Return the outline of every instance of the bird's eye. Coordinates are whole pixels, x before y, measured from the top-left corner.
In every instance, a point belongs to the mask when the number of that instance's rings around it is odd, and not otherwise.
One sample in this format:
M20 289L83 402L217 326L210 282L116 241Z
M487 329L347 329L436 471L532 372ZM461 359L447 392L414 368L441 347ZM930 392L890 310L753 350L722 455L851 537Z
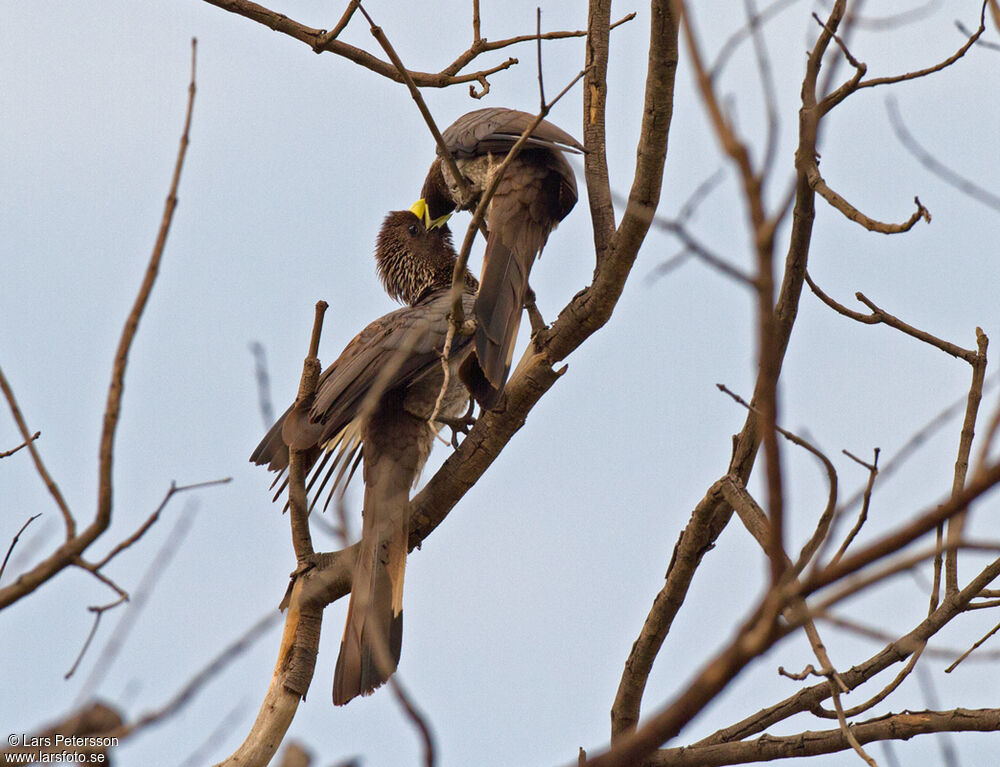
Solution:
M410 224L408 227L408 233L412 236L417 234L418 229L416 224Z

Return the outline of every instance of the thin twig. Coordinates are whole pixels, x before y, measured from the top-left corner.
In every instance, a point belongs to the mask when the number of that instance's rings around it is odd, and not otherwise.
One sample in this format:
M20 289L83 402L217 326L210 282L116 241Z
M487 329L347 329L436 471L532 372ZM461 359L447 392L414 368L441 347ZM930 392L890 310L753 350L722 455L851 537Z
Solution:
M861 81L858 85L859 89L902 82L920 78L946 69L963 57L978 40L985 31L985 14L989 0L983 0L980 16L980 23L977 29L955 53L934 65L899 75L875 78Z
M195 499L190 499L157 553L151 560L130 600L131 609L125 611L97 659L89 676L79 690L77 697L77 705L81 704L92 696L112 666L131 630L141 615L155 586L164 573L193 524L197 503ZM99 578L101 573L94 572Z
M933 14L941 4L941 0L926 0L923 5L918 6L896 13L879 17L870 17L855 13L853 23L859 28L874 31L894 31L908 24L918 22Z
M850 531L837 551L831 559L829 564L835 564L840 560L856 537L867 520L871 495L875 480L878 475L878 462L880 450L877 446L874 450L874 458L872 464L868 464L854 456L846 450L842 452L869 470L869 478L863 496L862 506L855 524Z
M405 714L413 724L420 736L424 751L424 767L433 767L436 763L436 750L434 734L426 717L419 709L408 692L400 682L397 674L390 677L388 681L390 688L400 704Z
M775 308L774 256L775 230L780 217L768 218L762 192L762 175L754 170L747 144L738 135L718 100L710 77L706 69L687 3L680 2L680 24L687 42L699 92L719 143L737 171L742 185L742 202L750 223L756 266L755 282L757 305L757 341L758 377L753 399L760 413L756 420L760 427L764 453L770 540L768 551L772 585L776 585L784 577L783 566L786 555L784 548L784 485L776 427L778 419L778 396L777 385L783 351Z
M409 91L436 142L438 149L438 154L447 165L448 169L459 186L463 195L468 193L469 182L461 173L454 158L451 154L410 72L403 64L400 58L383 31L374 21L363 6L358 2L359 8L369 23L371 32L390 59Z
M233 478L227 477L219 479L179 486L173 481L163 499L154 511L140 527L130 536L117 545L102 559L95 563L94 568L101 569L120 553L131 546L141 538L158 519L161 513L174 495L192 490L229 483Z
M34 434L17 446L9 450L0 452L0 459L6 458L16 453L25 447L31 442L33 442L40 437L40 431L36 431Z
M750 28L758 75L763 90L766 126L765 152L758 173L761 185L761 194L763 194L767 182L772 175L773 165L777 156L779 125L776 91L772 69L766 44L763 38L760 22L760 16L757 10L755 0L743 0L747 19L747 24Z
M401 76L392 63L384 61L362 49L337 39L331 39L327 31L306 26L281 13L276 12L250 0L204 0L209 4L250 19L304 43L317 52L329 51L389 79L402 82ZM479 82L492 75L518 64L517 58L510 58L499 64L480 71L463 74L457 73L484 51L504 48L521 42L534 40L534 35L526 36L472 46L447 67L438 73L409 72L419 86L442 88L457 84ZM549 33L552 39L581 36L581 32Z
M62 514L66 530L66 540L72 540L76 535L76 522L58 486L48 471L35 445L34 440L20 409L12 387L0 367L0 386L8 403L11 413L34 463L36 470Z
M91 606L87 609L94 614L94 621L90 630L74 662L68 671L64 675L64 679L68 680L74 675L85 655L93 639L96 635L101 620L105 612L118 606L125 603L128 599L128 594L123 594L116 600L103 606Z
M910 336L939 349L952 356L974 364L977 358L976 352L961 347L936 337L909 324L890 314L876 305L861 292L855 293L856 299L871 309L870 315L848 309L830 297L820 289L807 273L805 279L816 296L831 308L841 314L864 324L885 324Z
M713 80L717 80L726 63L742 42L749 38L754 27L759 28L799 0L775 0L762 10L756 13L742 26L732 33L719 49L714 60L708 70L709 77Z
M542 55L541 18L541 8L537 6L536 11L537 57L537 72L539 92L539 109L541 110L545 108L546 101L544 91Z
M318 36L313 44L313 49L317 54L321 53L329 46L331 42L337 38L350 21L360 4L360 0L350 0L347 7L341 17L332 29L325 33Z
M868 625L847 617L827 611L813 611L814 620L820 621L857 636L884 644L896 642L898 635L895 630L888 630ZM957 648L927 645L923 652L927 657L954 659L962 653ZM1000 658L1000 650L995 650L977 655L977 660L994 662Z
M951 664L945 669L945 673L950 673L963 661L967 658L979 647L1000 630L1000 622L980 639L975 642L968 650L963 653Z
M21 535L30 524L36 519L41 516L40 512L29 517L12 539L2 563L0 566L0 581L2 577L12 552L19 540Z
M826 471L828 483L828 498L826 506L820 516L813 534L803 547L796 562L792 565L795 573L800 573L819 548L826 537L834 515L838 490L838 477L833 464L825 454L806 440L777 425L775 430L789 441L817 457ZM760 412L748 402L722 384L716 384L717 388L750 411Z

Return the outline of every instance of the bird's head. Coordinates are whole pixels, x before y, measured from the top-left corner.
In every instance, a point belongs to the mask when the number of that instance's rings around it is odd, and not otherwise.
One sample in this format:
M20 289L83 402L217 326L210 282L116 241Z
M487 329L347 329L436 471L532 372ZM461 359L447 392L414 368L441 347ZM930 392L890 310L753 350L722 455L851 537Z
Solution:
M429 291L448 287L451 283L456 255L447 223L448 215L432 220L424 200L418 200L409 210L390 212L384 220L377 239L376 258L378 273L388 294L402 303L413 305Z

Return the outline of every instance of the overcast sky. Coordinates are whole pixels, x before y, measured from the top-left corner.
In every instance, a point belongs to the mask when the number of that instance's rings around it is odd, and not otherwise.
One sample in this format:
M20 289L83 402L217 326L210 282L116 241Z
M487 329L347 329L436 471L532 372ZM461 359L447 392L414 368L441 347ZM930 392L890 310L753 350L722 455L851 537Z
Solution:
M327 364L366 323L395 307L376 280L372 251L381 218L415 200L435 147L404 87L201 1L4 2L0 39L0 360L50 471L82 523L94 515L101 420L114 350L156 235L182 128L192 36L198 43L198 92L179 204L157 284L131 354L116 450L114 525L94 549L101 555L148 517L170 486L232 476L230 484L175 498L147 539L117 559L108 573L132 593L187 508L194 520L96 692L135 717L161 704L212 656L278 605L294 562L286 519L269 499L269 475L246 460L264 432L249 343L265 346L276 410L294 398L316 299L330 302L320 355ZM691 509L725 470L744 412L715 388L717 382L749 397L755 375L753 297L743 286L693 261L655 280L656 267L680 249L665 233L648 237L611 322L568 359L569 367L496 462L408 563L401 677L436 729L441 765L558 765L605 744L617 681ZM831 116L824 133L821 168L832 187L873 217L901 222L918 194L934 218L895 238L871 234L819 203L809 272L827 291L851 307L857 290L904 320L971 349L977 324L998 343L999 213L956 193L907 154L889 129L884 88L855 95ZM845 497L867 477L839 452L890 457L923 424L968 390L969 366L885 328L854 324L805 294L781 382L783 421L835 456ZM0 730L29 732L76 700L123 610L108 614L80 672L63 680L92 624L86 606L111 601L113 594L85 572L66 572L0 616L6 694L0 697ZM1000 53L976 49L953 69L891 91L918 141L952 167L996 192ZM756 546L735 522L707 557L647 687L644 712L662 705L731 633L766 581L766 566ZM386 691L335 710L329 693L347 600L327 610L314 683L289 732L327 763L361 753L368 765L417 764L420 742ZM280 633L277 626L171 721L120 748L121 765L179 764L219 729L198 762L226 757L247 733L270 678ZM691 230L732 265L751 270L749 239L733 174L723 162L682 57L660 212L673 217L699 184L723 166L726 176L692 220ZM637 19L613 31L609 80L609 158L613 188L627 194L634 165L648 30L648 7L616 4L614 18L636 9ZM860 29L851 46L873 74L896 74L944 59L963 42L953 20L976 27L978 2L952 0L902 30ZM463 51L472 34L468 3L402 4L365 3L410 68L436 72ZM0 462L0 547L37 511L4 576L5 583L55 546L63 532L58 513L24 451ZM902 470L877 488L871 535L935 502L949 492L960 421L953 417ZM779 99L780 142L772 205L791 179L799 84L816 26L805 0L784 11L767 29ZM550 320L591 278L594 260L580 165L581 202L553 235L531 278L543 315ZM754 665L681 735L686 743L783 698L801 686L775 673L811 662L808 645L792 639ZM441 125L481 105L534 109L538 101L533 44L483 57L484 67L516 55L521 65L492 77L488 98L473 102L465 86L423 94ZM739 125L762 153L763 102L750 47L742 46L718 82ZM938 688L938 707L996 705L997 667L970 663L945 678L941 659L923 659ZM821 510L827 489L813 461L788 449L790 541L801 542ZM927 607L920 580L907 580L846 607L873 611L891 631L915 624ZM495 39L534 31L535 2L483 2L483 35ZM709 54L742 22L741 4L718 0L697 5L696 27ZM545 89L554 94L582 68L584 44L579 38L545 45ZM286 0L273 8L317 29L334 25L344 4ZM847 667L878 650L869 640L827 631L834 663ZM962 765L987 764L1000 744L996 734L958 737ZM586 27L584 4L543 3L545 29ZM908 766L939 765L937 742L925 735L893 749ZM989 629L996 617L972 614L940 641L962 647ZM580 87L556 106L549 119L581 138ZM909 680L879 711L932 707ZM0 421L0 451L21 442L4 406ZM342 39L376 50L367 28L356 18ZM973 522L973 533L991 533L978 519L999 509L991 499ZM869 3L880 16L914 4ZM820 767L854 758L843 753L811 762ZM825 729L830 724L802 718L798 729ZM440 444L425 475L448 453ZM350 505L359 530L360 494ZM318 548L337 546L318 532Z

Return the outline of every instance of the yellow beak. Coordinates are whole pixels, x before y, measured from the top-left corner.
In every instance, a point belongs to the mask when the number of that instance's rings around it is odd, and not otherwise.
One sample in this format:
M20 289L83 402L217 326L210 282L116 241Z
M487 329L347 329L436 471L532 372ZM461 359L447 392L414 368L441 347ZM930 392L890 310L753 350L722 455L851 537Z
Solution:
M430 219L429 209L424 198L420 198L408 210L425 223L425 227L429 230L443 226L450 218L452 214L446 214L435 219Z

